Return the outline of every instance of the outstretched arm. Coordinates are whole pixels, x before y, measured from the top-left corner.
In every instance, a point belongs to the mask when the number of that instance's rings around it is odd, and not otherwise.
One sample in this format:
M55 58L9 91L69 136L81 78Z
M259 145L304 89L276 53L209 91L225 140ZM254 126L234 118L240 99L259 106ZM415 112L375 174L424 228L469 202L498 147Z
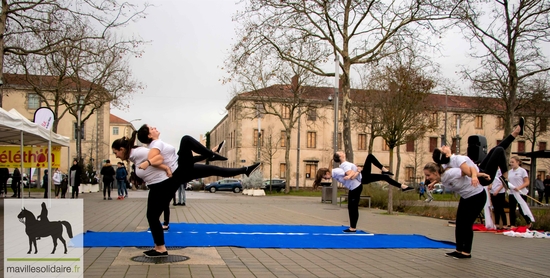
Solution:
M470 166L465 162L460 165L460 169L461 169L463 175L467 175L467 176L471 177L471 185L475 187L479 185L478 175L478 171L477 170L474 166Z

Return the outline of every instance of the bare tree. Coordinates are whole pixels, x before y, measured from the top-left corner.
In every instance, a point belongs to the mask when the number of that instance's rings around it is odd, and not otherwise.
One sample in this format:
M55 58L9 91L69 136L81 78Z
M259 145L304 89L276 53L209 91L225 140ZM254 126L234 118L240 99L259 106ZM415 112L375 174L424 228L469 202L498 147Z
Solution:
M529 98L529 102L524 107L521 112L526 116L525 132L524 135L531 143L531 152L535 151L535 147L539 137L548 133L547 126L550 115L550 87L548 83L550 81L548 74L540 75L541 79L534 80L534 82L530 83L528 88L523 88L528 92Z
M431 29L430 21L448 18L446 11L452 6L450 1L424 1L418 0L396 1L369 0L365 1L343 0L338 1L318 0L281 1L277 0L248 0L244 11L236 15L236 19L241 25L238 31L238 39L233 49L233 55L246 56L257 51L269 51L275 53L282 59L319 76L326 77L334 76L335 72L325 70L326 62L338 59L339 66L343 73L340 91L342 92L343 138L347 160L353 162L353 150L351 140L351 122L350 113L352 102L350 96L350 77L352 65L365 64L375 64L381 59L407 48L404 38L412 37L428 44L429 40L425 40L426 30ZM312 47L316 59L304 59L296 54L296 47Z
M504 128L504 135L511 133L516 113L525 104L527 96L520 88L531 82L538 75L550 71L550 67L542 49L549 40L550 36L550 2L537 0L519 0L517 1L462 1L454 12L453 17L459 19L458 23L464 35L475 47L470 56L479 60L479 66L475 68L464 68L462 72L466 78L472 82L473 89L483 96L501 99L501 106L496 109L503 110Z
M284 130L286 174L285 173L286 184L285 193L289 193L291 163L290 159L291 135L303 115L316 112L316 108L322 106L321 102L312 101L316 96L315 86L321 83L316 76L297 66L279 59L276 55L264 49L248 53L248 55L242 56L234 53L226 62L226 68L229 75L223 82L236 84L236 92L241 92L237 97L243 100L240 110L244 118L252 119L264 115L270 115L280 120ZM297 48L296 51L305 58L314 59L311 48Z
M433 128L428 112L433 108L425 101L431 91L435 86L435 82L427 76L423 70L412 63L396 63L380 69L371 83L374 95L372 105L379 108L379 112L380 122L384 123L384 129L381 130L380 135L384 140L389 149L389 160L390 172L393 168L393 155L394 149L410 140L415 140L421 136L429 129ZM392 205L392 190L389 190L388 203ZM392 213L393 207L388 205L388 213ZM396 180L400 174L396 171Z
M278 134L273 135L273 128L269 127L267 131L263 135L262 145L261 152L262 163L269 165L269 178L270 182L273 178L273 160L278 152L280 143L282 139ZM271 182L269 184L269 191L272 192Z
M145 11L149 5L145 3L142 8L127 2L119 3L115 0L100 1L94 0L35 0L31 1L23 0L1 0L0 23L0 80L3 80L4 64L4 55L11 55L48 54L59 50L62 44L70 41L74 42L85 39L103 39L108 31L125 25L132 21L143 17ZM67 36L72 28L79 28L83 26L94 26L95 33L89 33L87 37L77 37ZM57 39L46 41L37 39L37 36L49 36ZM0 91L0 106L2 106L2 95Z

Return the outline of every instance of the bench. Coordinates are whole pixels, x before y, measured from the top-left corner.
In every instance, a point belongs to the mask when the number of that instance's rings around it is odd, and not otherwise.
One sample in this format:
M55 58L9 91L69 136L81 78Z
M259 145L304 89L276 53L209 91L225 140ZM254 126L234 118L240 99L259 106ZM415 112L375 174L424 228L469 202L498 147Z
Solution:
M360 200L366 200L364 199L368 200L368 207L371 208L371 196L363 195L361 197L360 195ZM347 194L343 194L339 196L340 199L339 202L340 207L342 203L342 199L343 197L347 198L348 196Z

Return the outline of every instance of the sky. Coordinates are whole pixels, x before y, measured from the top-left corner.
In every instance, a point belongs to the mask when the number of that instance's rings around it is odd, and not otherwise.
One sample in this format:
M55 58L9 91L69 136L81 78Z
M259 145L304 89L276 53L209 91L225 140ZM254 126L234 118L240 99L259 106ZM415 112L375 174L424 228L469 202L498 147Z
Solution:
M146 18L134 23L124 30L125 34L131 33L139 35L144 41L151 41L144 48L143 57L130 60L134 77L146 86L142 92L135 94L124 110L111 108L111 113L130 122L137 128L144 124L155 126L161 133L161 139L175 146L179 145L179 139L184 135L190 135L196 138L212 129L225 115L225 107L231 99L231 86L220 83L225 74L221 69L234 39L236 23L231 20L238 8L235 0L159 0L151 1L155 6L148 9ZM444 38L443 56L438 58L445 75L452 79L456 78L457 63L464 63L468 46L457 32L449 32ZM327 84L334 84L332 77ZM141 1L135 0L129 2L138 3Z

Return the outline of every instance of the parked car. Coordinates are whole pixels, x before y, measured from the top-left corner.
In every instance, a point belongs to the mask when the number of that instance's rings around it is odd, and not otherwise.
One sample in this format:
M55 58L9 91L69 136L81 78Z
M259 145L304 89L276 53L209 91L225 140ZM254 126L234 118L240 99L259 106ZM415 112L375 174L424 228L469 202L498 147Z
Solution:
M437 194L452 193L452 191L451 190L446 188L439 183L438 183L434 185L434 189L432 190L432 194Z
M185 190L189 190L190 191L195 190L199 190L199 191L204 189L204 184L201 180L195 179L197 180L193 180L186 184Z
M271 186L271 190L276 192L284 190L286 186L286 180L282 179L273 179L271 180L264 180L263 184L262 184L261 188L265 190L270 190L270 186Z
M217 191L233 191L234 193L238 193L242 191L242 184L240 180L234 179L224 179L217 181L209 184L205 186L205 191L210 191L208 192L214 193Z
M29 182L26 174L24 173L22 177L22 183L24 188L29 188ZM7 182L8 187L10 187L12 183L12 173L10 173ZM33 187L36 187L37 185L35 180L32 180L30 184L32 188Z

